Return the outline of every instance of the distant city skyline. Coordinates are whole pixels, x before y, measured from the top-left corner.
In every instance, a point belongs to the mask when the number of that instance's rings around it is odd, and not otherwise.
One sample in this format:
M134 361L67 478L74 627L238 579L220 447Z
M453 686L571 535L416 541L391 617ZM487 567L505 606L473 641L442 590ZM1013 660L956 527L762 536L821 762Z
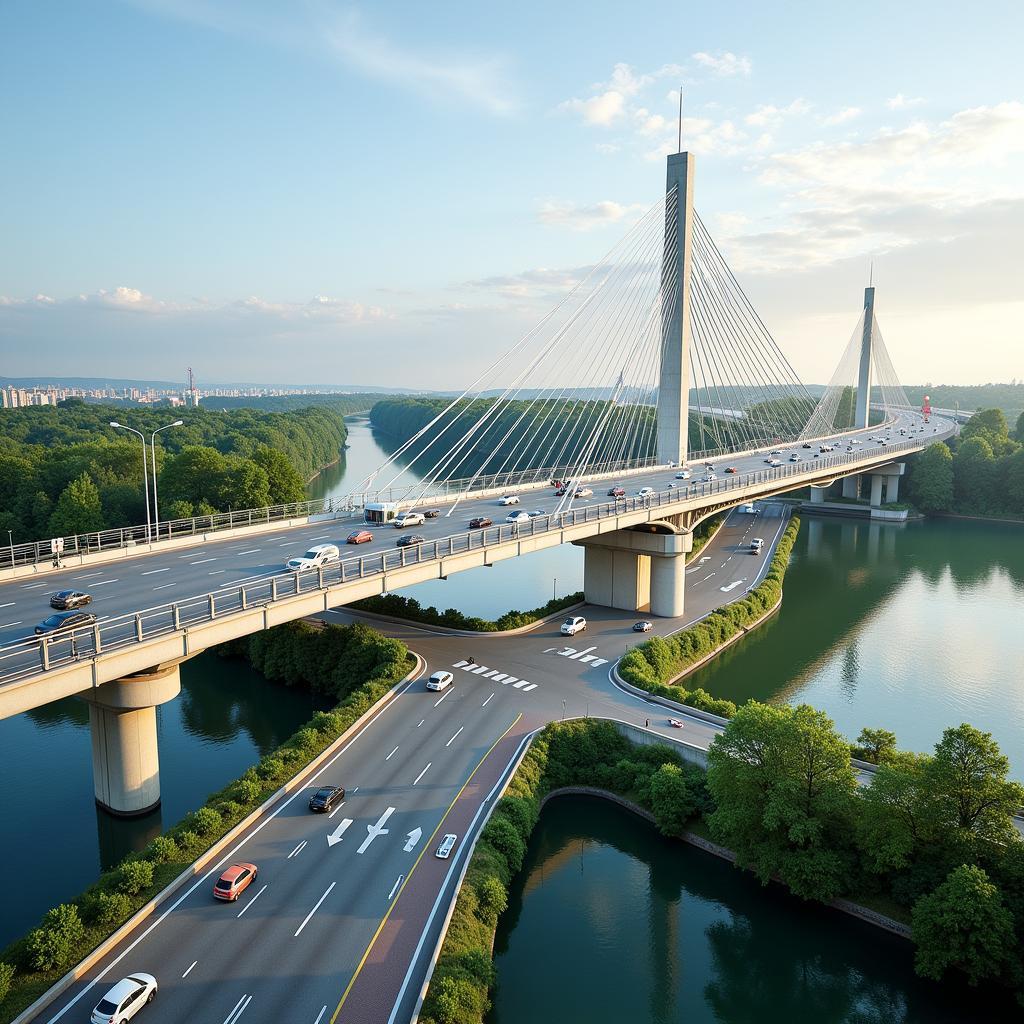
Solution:
M960 6L862 4L855 20L824 19L817 4L689 10L664 1L627 14L609 0L578 8L530 2L500 12L470 4L374 6L332 2L284 8L268 1L144 0L62 8L58 32L46 6L19 0L0 11L0 83L19 100L0 111L7 160L0 163L0 368L10 377L126 375L176 380L189 362L210 382L249 377L270 388L295 378L438 391L464 385L552 307L662 193L665 154L675 149L677 88L684 88L683 145L698 155L696 205L763 318L806 383L825 383L856 321L872 263L880 325L902 380L971 385L1023 377L1024 106L1014 69L1024 12L1009 3L990 4L964 20Z

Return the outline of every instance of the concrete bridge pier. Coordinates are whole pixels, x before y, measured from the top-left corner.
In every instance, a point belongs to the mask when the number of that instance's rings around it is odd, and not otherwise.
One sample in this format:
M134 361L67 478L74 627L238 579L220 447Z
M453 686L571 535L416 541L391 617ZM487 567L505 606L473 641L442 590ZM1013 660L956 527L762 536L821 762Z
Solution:
M655 616L680 617L684 609L686 554L692 550L692 534L668 520L647 523L642 527L601 534L575 543L585 548L584 591L587 602L630 611L648 611Z
M179 666L175 663L101 685L82 697L89 705L95 797L97 804L115 815L134 816L146 814L160 804L159 764L156 717L156 707L176 697L180 691Z
M842 485L842 494L843 498L856 500L859 496L859 476L855 474L843 478Z

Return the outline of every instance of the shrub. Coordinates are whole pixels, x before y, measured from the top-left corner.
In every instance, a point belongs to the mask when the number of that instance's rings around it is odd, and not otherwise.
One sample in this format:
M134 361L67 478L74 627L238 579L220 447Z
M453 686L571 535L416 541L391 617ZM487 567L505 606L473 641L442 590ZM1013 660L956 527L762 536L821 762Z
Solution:
M231 799L243 805L254 805L262 794L264 788L259 782L252 778L242 777L230 788Z
M219 814L210 807L203 807L185 816L184 823L187 829L204 838L209 836L221 826L221 819Z
M502 855L508 867L509 876L513 875L521 868L525 853L526 845L524 837L510 819L495 813L480 837Z
M180 856L180 851L176 842L169 836L162 835L156 837L150 842L145 851L146 859L155 863L166 863L174 861Z
M258 765L256 770L260 778L266 781L271 781L279 779L284 773L284 763L279 757L265 757Z
M458 1024L481 1019L489 1005L485 994L468 979L448 976L440 979L433 997L430 1012L437 1024Z
M198 833L189 829L185 829L178 834L177 843L181 851L187 854L195 851L198 847L200 843L200 837Z
M492 923L504 912L508 904L508 896L506 888L496 876L488 876L477 887L478 904L481 915Z
M0 962L0 1004L5 999L9 991L15 972L14 967L4 962Z
M132 902L128 894L124 892L102 892L97 895L93 908L93 916L96 923L106 927L110 927L119 924L127 919L132 910Z
M41 925L29 934L27 941L31 963L34 969L44 971L65 969L73 962L79 950L85 931L76 906L69 904L61 904L47 912Z
M220 802L216 805L216 809L225 822L230 821L240 815L246 809L243 805L233 800L226 800Z
M118 879L117 883L119 891L133 897L153 885L154 865L146 860L131 860L122 864L118 872Z

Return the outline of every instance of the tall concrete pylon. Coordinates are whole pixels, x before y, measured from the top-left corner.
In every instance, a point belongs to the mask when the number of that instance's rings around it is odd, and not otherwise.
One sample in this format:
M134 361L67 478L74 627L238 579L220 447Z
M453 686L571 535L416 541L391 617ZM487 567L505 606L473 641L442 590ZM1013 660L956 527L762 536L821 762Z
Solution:
M690 282L695 158L693 154L681 152L667 156L666 195L676 194L666 202L663 268L663 294L666 310L663 318L657 422L656 458L659 463L683 463L687 459L690 325Z
M860 428L867 427L869 422L873 350L872 352L874 316L873 310L874 300L874 286L865 287L863 327L855 410L855 427Z

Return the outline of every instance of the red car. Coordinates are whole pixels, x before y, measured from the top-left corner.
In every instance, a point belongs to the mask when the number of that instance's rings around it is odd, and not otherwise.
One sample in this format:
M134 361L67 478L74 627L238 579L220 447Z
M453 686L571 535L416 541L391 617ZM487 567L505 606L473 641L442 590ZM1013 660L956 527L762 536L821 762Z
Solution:
M737 474L737 467L726 467L724 471L727 474Z
M356 545L364 543L370 542L374 539L374 535L368 530L358 530L350 534L347 539L347 543Z
M625 495L625 489L619 486L613 486L607 492L607 496L620 497Z
M258 872L256 865L243 862L232 865L223 872L214 887L213 894L215 898L228 901L237 900L240 894L256 879Z
M469 527L472 529L486 528L492 525L492 520L487 517L477 517L470 520Z

